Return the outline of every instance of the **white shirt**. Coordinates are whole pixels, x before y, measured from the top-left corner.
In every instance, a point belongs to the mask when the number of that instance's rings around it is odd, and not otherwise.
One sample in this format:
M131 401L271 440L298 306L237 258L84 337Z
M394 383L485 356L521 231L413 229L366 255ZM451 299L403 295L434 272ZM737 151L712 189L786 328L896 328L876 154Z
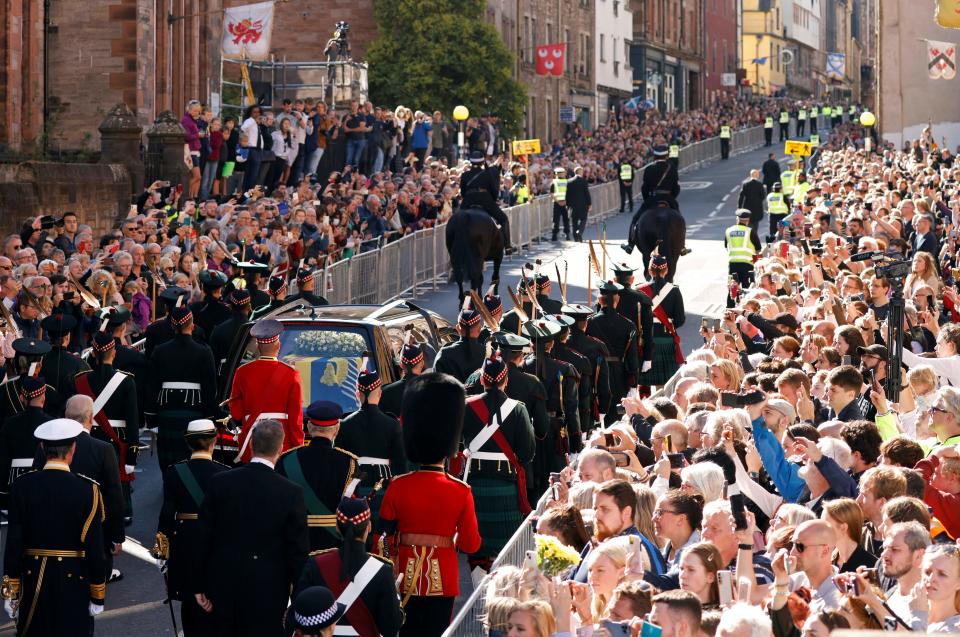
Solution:
M275 464L267 459L259 457L253 457L250 461L251 464L255 463L259 463L263 464L267 466L271 469L275 469Z
M247 146L250 148L259 148L259 130L258 123L252 118L247 118L243 123L240 130L247 136Z
M956 355L943 358L927 358L921 357L906 349L902 351L902 358L903 364L910 368L920 365L927 365L931 366L940 378L942 382L954 387L960 387L960 355Z

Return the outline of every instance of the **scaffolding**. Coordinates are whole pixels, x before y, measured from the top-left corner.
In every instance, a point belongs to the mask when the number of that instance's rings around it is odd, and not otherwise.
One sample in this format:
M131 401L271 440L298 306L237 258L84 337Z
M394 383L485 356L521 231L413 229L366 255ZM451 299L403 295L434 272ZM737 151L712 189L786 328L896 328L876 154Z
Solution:
M284 99L312 98L324 101L332 109L344 106L354 99L363 102L368 99L367 64L350 60L325 62L317 61L291 61L271 55L270 61L246 61L254 98L263 108L277 110ZM241 61L221 58L220 83L221 109L226 113L238 115L249 105L246 88L242 81Z

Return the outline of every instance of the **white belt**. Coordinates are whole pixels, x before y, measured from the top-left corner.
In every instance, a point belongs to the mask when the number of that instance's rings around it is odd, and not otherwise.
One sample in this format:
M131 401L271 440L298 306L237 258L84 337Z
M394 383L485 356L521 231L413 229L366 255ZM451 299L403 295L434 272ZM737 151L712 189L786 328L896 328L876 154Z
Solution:
M357 637L359 634L355 629L350 626L345 626L337 625L334 630L333 635L337 636L352 637Z
M22 468L28 468L32 467L34 460L33 458L15 458L11 460L10 467L11 469Z
M170 381L162 383L161 388L168 390L201 390L201 386L200 383Z
M363 465L370 465L389 466L390 464L389 460L381 458L367 457L358 457L358 464Z
M288 419L288 413L270 412L262 413L256 418L257 421L266 419L283 420Z
M483 460L484 461L504 461L509 462L509 458L505 454L498 452L488 452L478 451L470 454L468 458L470 462Z
M112 428L117 429L122 429L126 427L126 421L122 420L108 419L108 423L110 424ZM94 420L93 427L99 427L99 423Z
M259 422L265 419L284 420L288 419L288 414L276 412L263 412L256 417L253 422L244 439L234 460L234 462L239 462L250 442L253 431Z

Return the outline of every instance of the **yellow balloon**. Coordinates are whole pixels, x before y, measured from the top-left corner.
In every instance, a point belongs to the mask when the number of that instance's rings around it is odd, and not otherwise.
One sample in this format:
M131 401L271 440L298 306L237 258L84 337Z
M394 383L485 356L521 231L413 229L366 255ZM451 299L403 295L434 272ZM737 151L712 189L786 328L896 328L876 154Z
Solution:
M454 108L453 115L456 120L461 121L468 119L469 115L469 110L464 105L459 105Z
M876 118L874 114L868 111L865 111L860 115L859 120L860 124L866 127L872 127L876 122Z
M946 28L960 28L960 0L937 0L936 20L939 25Z

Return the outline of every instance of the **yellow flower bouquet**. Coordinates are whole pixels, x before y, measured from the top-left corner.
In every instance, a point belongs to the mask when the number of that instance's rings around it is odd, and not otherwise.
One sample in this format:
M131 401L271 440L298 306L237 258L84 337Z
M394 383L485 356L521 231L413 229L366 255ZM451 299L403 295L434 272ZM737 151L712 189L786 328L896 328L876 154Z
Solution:
M535 540L537 567L542 574L549 578L557 577L566 573L572 568L577 566L580 562L580 555L576 550L563 544L556 537L545 535L536 535Z

